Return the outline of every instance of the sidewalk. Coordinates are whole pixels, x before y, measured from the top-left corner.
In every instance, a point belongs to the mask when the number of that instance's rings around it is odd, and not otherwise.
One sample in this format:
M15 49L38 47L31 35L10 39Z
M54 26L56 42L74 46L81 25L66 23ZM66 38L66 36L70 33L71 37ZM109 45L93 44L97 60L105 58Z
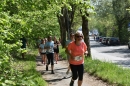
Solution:
M43 64L40 63L41 59L40 57L36 57L37 65L36 70L40 72L41 73L44 80L48 82L48 86L69 86L69 83L71 79L71 70L65 79L64 76L66 76L67 66L67 62L66 60L58 61L58 64L54 64L54 70L55 74L51 74L50 68L51 68L49 64L49 69L47 72L45 68L46 66ZM95 78L96 77L91 76L87 73L84 73L84 78L82 86L112 86L107 84L108 83L102 82L102 81ZM78 86L77 84L77 80L76 79L74 86Z

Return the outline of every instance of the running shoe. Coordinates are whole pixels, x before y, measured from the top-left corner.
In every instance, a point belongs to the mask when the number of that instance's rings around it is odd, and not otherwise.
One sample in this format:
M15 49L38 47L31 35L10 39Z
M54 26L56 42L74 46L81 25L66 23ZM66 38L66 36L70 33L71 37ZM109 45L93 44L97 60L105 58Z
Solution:
M52 69L51 74L55 74L53 70Z
M46 71L48 71L48 66L46 64Z
M70 85L70 86L74 86L74 81L71 80Z

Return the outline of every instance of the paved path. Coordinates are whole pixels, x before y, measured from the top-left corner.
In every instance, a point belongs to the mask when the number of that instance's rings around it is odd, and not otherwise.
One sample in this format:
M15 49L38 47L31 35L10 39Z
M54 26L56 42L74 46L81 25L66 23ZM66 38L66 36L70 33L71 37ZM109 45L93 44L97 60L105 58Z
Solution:
M45 80L48 82L48 86L69 86L69 83L71 79L71 71L66 78L63 77L67 74L64 73L67 71L67 62L66 60L60 61L59 60L57 65L56 63L54 69L55 74L51 74L51 71L47 71L45 69L45 65L41 64L40 60L42 59L39 57L37 57L37 68L36 68L40 73L41 71L42 76L44 79ZM84 78L82 86L111 86L109 85L108 84L101 81L102 80L97 80L95 77L91 76L87 73L85 73L84 76ZM77 86L77 81L76 79L74 86ZM50 70L51 67L49 65L49 70Z

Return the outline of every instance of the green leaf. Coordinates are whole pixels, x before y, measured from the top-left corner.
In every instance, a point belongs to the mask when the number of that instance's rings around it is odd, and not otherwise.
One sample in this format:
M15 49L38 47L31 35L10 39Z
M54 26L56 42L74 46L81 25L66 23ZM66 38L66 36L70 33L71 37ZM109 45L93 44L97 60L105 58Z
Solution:
M5 80L5 82L6 84L15 85L15 83L13 81L9 80Z

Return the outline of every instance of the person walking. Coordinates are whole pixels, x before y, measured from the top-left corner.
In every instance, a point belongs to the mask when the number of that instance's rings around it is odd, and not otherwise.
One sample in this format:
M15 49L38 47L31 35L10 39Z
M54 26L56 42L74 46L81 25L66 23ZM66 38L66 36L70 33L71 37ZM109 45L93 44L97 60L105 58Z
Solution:
M70 40L69 38L66 42L66 47L65 52L67 53L67 52L68 44L73 41L74 41L74 34L72 33L70 33ZM70 70L70 66L69 65L66 73L67 74L68 74ZM67 59L69 64L69 60L70 56L67 54Z
M47 65L46 66L46 71L48 71L48 67L51 62L51 74L54 74L54 49L53 51L54 46L54 42L52 40L52 36L48 36L48 40L45 44L45 49L47 50L46 53L48 61Z
M42 40L40 36L39 35L37 42L36 43L38 50L38 57L40 54L40 48L39 47L41 43L41 39Z
M21 39L20 37L21 42L22 40L22 44L21 48L23 49L22 52L22 58L25 59L25 53L27 52L25 52L27 44L27 40L23 35Z
M45 53L46 62L47 64L47 55ZM47 39L48 38L44 38L45 42L46 45Z
M45 66L46 62L46 49L44 48L45 46L45 40L43 38L41 41L40 47L39 45L40 50L40 54L42 58L42 61L41 61L43 65L43 61Z
M57 40L55 36L54 37L54 57L57 65L57 61L59 60L59 44L60 44L58 40Z
M78 32L76 32L75 35L75 41L74 41L70 43L69 44L67 50L68 48L68 54L70 55L70 59L69 60L70 66L72 73L72 78L70 84L70 86L74 86L74 82L78 77L78 86L81 86L82 84L83 79L84 67L84 54L87 50L87 48L86 44L82 41L83 39L83 34Z

